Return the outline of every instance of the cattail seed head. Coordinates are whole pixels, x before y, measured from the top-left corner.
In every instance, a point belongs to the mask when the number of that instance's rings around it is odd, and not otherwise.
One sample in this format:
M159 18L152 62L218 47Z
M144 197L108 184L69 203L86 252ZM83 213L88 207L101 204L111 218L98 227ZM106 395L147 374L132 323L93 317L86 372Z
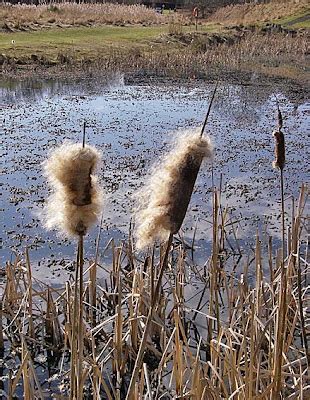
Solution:
M137 248L142 248L148 245L157 238L162 239L166 239L169 233L177 233L182 225L189 203L197 176L202 162L205 157L211 157L212 153L212 147L209 137L200 138L198 129L195 131L190 131L180 137L172 150L166 155L162 162L152 173L148 183L139 194L140 204L139 210L137 214Z
M102 196L97 182L97 178L92 174L96 167L100 159L100 154L94 147L86 145L84 148L79 144L64 143L51 154L49 158L44 164L44 168L46 176L53 190L53 192L47 202L45 210L47 228L55 228L69 236L81 235L85 235L92 224L96 222L101 211L102 205Z
M285 163L285 144L283 132L281 130L277 130L273 132L273 135L275 139L275 159L273 162L273 167L276 168L283 170Z

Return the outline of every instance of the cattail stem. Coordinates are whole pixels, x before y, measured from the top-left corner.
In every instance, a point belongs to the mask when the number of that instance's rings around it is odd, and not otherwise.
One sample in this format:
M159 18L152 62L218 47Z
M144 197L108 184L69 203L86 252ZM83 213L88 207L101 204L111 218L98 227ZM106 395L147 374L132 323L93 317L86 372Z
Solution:
M201 130L200 137L202 137L208 120L208 118L210 114L211 109L214 99L218 86L218 84L219 82L217 81L213 92L212 95L207 112L203 125Z
M86 121L84 121L83 126L83 136L82 147L85 148L86 138Z
M2 327L3 306L2 301L1 299L0 302L0 357L3 358L4 354L5 347L4 346L3 325Z
M34 339L34 333L33 314L32 308L33 306L33 300L32 295L33 297L32 282L32 276L31 265L30 261L28 248L26 248L26 254L25 252L26 257L27 269L27 273L29 289L29 303L28 307L29 321L29 336Z
M281 281L279 287L279 303L277 319L276 338L275 350L274 355L274 386L272 394L272 400L276 400L280 398L280 394L282 385L282 372L281 374L282 366L282 357L284 342L285 334L286 314L287 304L286 306L287 288L287 279L285 271L284 265L285 264L281 263L281 267L283 272L281 275Z
M299 252L300 250L298 245L298 253L297 261L298 259L297 270L297 280L298 298L298 302L299 312L301 324L301 337L307 359L308 364L310 365L310 356L307 338L307 335L305 321L303 308L302 289L302 277L300 261Z
M82 369L83 361L83 349L84 345L83 334L83 277L84 255L83 247L84 247L83 235L79 235L79 263L78 267L79 271L79 309L78 332L78 348L77 381L77 387L78 399L83 399L83 390L82 377L83 367Z
M274 351L273 369L274 379L274 383L271 396L272 400L280 399L282 384L282 365L283 359L282 355L286 336L287 295L287 270L285 267L285 218L284 189L284 178L283 171L285 164L285 139L282 131L283 123L283 119L277 99L276 98L277 106L277 115L278 129L272 133L275 139L275 160L272 165L280 170L280 181L281 203L282 252L282 258L280 268L280 280L278 292L278 305L276 327L276 339Z
M281 387L281 381L282 373L281 375L282 363L282 356L285 337L285 331L287 304L287 271L284 264L285 256L285 214L284 191L284 180L283 167L280 167L280 179L281 201L281 211L282 233L282 250L281 273L280 280L279 299L278 316L277 327L277 331L276 335L277 341L275 348L274 359L274 378L275 384L272 395L272 399L275 400L280 397Z
M140 345L136 360L130 382L126 397L126 400L131 400L133 393L138 374L141 367L149 333L152 325L152 321L155 310L158 303L159 296L162 280L163 274L168 262L168 257L174 234L170 233L167 243L165 253L161 265L156 286L154 292L153 296L153 300L151 304L147 318L143 335Z
M75 286L74 295L73 316L71 325L72 329L71 336L71 358L70 369L71 367L70 376L70 400L81 398L80 393L83 389L81 382L82 373L83 349L83 263L83 235L80 235L78 243L77 262L75 273Z
M284 193L284 179L283 168L281 168L280 171L280 179L281 199L281 211L282 231L282 262L284 268L285 250L285 212Z
M75 281L74 296L73 311L73 315L71 321L71 345L70 380L70 400L75 399L76 389L76 376L75 369L76 365L77 349L77 342L76 338L77 330L77 325L76 320L77 322L78 298L78 283L79 273L80 245L78 245L77 255L77 259L75 273Z

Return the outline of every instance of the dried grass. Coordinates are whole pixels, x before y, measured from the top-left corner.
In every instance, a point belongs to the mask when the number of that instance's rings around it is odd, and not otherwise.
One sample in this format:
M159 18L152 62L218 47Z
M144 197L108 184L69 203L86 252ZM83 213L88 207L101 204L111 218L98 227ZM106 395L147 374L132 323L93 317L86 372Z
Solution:
M55 4L51 3L48 5L28 5L22 4L13 6L2 4L0 6L0 20L6 23L13 24L13 28L18 29L25 27L29 24L35 23L47 28L51 24L61 24L78 26L81 25L121 24L159 24L165 22L165 17L154 10L141 5L127 5L107 3L99 4L89 4L65 3Z
M212 147L210 139L206 137L201 138L199 130L188 131L180 136L170 151L153 170L148 182L138 195L140 199L140 203L137 214L137 248L144 248L156 239L166 240L170 233L174 234L178 232L185 216L200 166L204 158L210 158L212 155Z
M290 1L280 0L281 1L275 0L265 3L259 4L252 3L228 5L219 9L209 17L210 21L227 25L228 24L255 24L259 21L263 22L286 17L289 15L297 14L305 10L309 5L307 0Z
M84 349L79 355L82 365L79 398L90 395L94 399L125 399L129 394L128 382L132 378L133 398L141 399L151 395L155 399L162 398L213 399L254 399L270 400L272 393L275 399L309 398L307 340L304 334L304 343L299 342L302 332L308 333L309 325L305 312L309 270L305 249L306 217L304 213L309 191L303 186L291 221L289 243L290 252L285 259L287 286L285 305L282 300L281 261L270 245L267 258L263 253L264 239L257 236L253 257L254 268L245 248L236 258L229 249L231 217L221 220L219 211L224 207L216 190L214 194L212 255L207 255L205 263L198 264L191 261L184 248L176 243L141 260L134 256L130 237L128 243L115 244L113 240L100 253L104 258L107 251L112 253L111 265L100 282L92 273L87 280L82 295L80 314L82 318ZM10 398L68 398L71 387L68 381L70 366L68 358L75 344L71 339L75 324L73 310L75 283L70 279L64 286L56 289L49 287L32 276L30 263L17 258L14 262L7 263L5 289L2 297L4 349L3 375L10 378L3 380L4 389ZM96 251L95 260L90 262L90 269L104 268ZM133 369L142 342L146 346L139 356L141 368ZM279 392L275 391L275 362L281 367L277 369ZM161 284L157 284L164 262L167 266ZM242 273L235 271L237 265L243 265ZM280 320L282 340L277 331ZM220 241L224 229L225 239ZM154 308L155 298L160 300ZM279 340L284 344L281 352Z
M125 71L154 76L183 77L187 79L191 77L220 76L226 77L229 72L239 73L248 72L256 76L260 73L281 76L281 75L296 78L295 69L300 72L299 77L304 77L303 68L307 64L308 40L306 36L290 37L282 34L264 35L257 33L248 33L243 39L232 44L224 43L209 47L207 35L202 38L205 42L202 43L203 50L198 52L193 48L187 46L182 49L172 50L154 49L148 52L140 52L138 58L131 53L114 52L105 59L98 61L98 69ZM298 64L294 61L298 59Z

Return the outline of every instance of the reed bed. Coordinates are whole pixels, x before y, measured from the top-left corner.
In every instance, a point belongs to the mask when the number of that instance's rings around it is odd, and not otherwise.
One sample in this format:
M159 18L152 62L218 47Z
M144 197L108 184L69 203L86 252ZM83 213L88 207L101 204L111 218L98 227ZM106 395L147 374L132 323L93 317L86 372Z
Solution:
M238 74L243 79L249 74L274 76L301 80L305 80L308 54L308 32L295 32L293 36L285 33L277 33L267 34L258 30L253 32L249 30L240 33L232 31L228 34L183 33L176 27L181 25L170 23L171 34L164 34L156 38L144 40L143 44L134 40L126 42L126 46L120 46L121 42L108 43L95 39L96 46L92 48L82 42L65 48L56 41L55 46L47 47L43 55L40 50L41 42L30 49L18 47L6 50L0 58L0 72L5 75L32 75L35 71L48 76L88 76L92 74L105 75L110 72L133 73L139 76L148 76L180 78L196 77L203 78L218 75L222 77Z
M0 4L0 20L4 23L8 23L13 24L12 28L18 29L27 27L31 24L46 26L49 24L61 24L78 26L81 25L121 24L145 24L150 25L163 23L168 19L153 10L138 4L132 5L127 5L107 3L99 4L56 3L51 3L47 5L29 5L21 4L12 6L12 5Z
M235 4L230 5L218 9L209 17L212 22L217 22L223 24L255 24L259 21L264 22L278 19L292 15L295 15L304 12L309 11L309 5L307 0L300 0L296 1L286 0L272 0L267 2L263 2L260 4L255 3Z
M81 313L82 317L84 350L82 357L83 371L82 375L83 399L125 399L144 332L147 317L156 295L159 299L155 308L143 358L134 383L131 399L271 399L275 383L274 367L278 344L277 323L283 319L283 348L280 355L280 397L272 398L305 399L310 396L308 339L309 321L305 313L309 268L307 249L305 208L308 198L308 187L302 186L299 198L292 212L287 239L287 252L284 261L287 282L286 307L281 307L281 281L282 253L274 248L272 238L264 239L256 235L256 247L248 251L237 245L233 222L221 201L221 191L213 188L213 250L205 255L205 262L196 263L191 250L176 238L167 246L159 246L143 256L134 251L134 238L130 235L127 242L100 244L100 231L93 257L85 269ZM52 288L32 276L32 266L28 251L24 256L6 264L6 280L1 304L0 347L3 355L1 388L9 398L41 399L48 398L67 399L70 393L70 356L72 348L72 332L75 322L73 318L75 285L80 284L70 279L62 287ZM166 267L159 288L158 279L163 262ZM108 252L112 262L107 265L103 260ZM105 278L97 279L98 270L104 270Z
M54 56L40 56L35 62L29 57L23 57L21 61L28 68L33 65L41 70L41 74L49 76L71 76L95 74L101 75L116 71L143 77L147 76L181 78L209 77L215 76L226 77L230 74L240 76L245 80L246 74L266 74L270 76L276 76L295 79L305 79L305 68L307 61L307 37L302 35L294 38L282 34L266 35L253 33L245 36L245 38L232 44L227 42L213 46L208 44L208 36L194 37L190 44L180 48L164 49L161 44L148 49L134 48L129 51L125 49L111 49L103 54L85 56L81 59L74 53L69 51L65 54L59 51L56 60ZM14 57L7 56L2 66L2 73L8 75L23 74Z
M302 71L307 62L307 37L302 35L294 38L282 34L266 35L255 33L251 33L232 44L228 41L213 46L208 43L208 36L202 36L194 37L190 44L178 49L166 50L154 48L146 52L139 50L132 54L127 54L117 51L97 64L109 70L117 68L122 72L132 72L139 76L179 77L188 79L188 77L195 78L214 77L241 76L244 80L247 74L277 76L295 79L304 79L305 75ZM298 65L292 58L298 59Z

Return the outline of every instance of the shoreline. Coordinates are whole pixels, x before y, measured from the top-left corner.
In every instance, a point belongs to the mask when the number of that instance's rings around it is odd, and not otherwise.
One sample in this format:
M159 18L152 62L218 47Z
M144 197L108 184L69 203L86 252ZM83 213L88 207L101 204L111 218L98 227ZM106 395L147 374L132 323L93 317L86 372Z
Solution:
M96 67L90 68L88 70L77 67L65 68L59 66L48 68L38 68L33 65L26 69L20 69L13 71L0 72L0 81L5 81L9 80L18 81L34 80L39 81L55 80L59 81L63 81L69 84L74 84L77 82L82 81L102 79L107 81L116 76L122 76L126 85L153 84L166 84L179 85L187 84L194 85L204 83L212 83L218 81L229 84L234 84L248 86L265 86L278 85L293 86L298 88L307 93L310 91L309 78L310 73L305 71L303 75L292 77L265 73L251 70L246 71L234 70L211 70L196 76L172 76L164 73L158 74L143 70L106 70L102 71Z

